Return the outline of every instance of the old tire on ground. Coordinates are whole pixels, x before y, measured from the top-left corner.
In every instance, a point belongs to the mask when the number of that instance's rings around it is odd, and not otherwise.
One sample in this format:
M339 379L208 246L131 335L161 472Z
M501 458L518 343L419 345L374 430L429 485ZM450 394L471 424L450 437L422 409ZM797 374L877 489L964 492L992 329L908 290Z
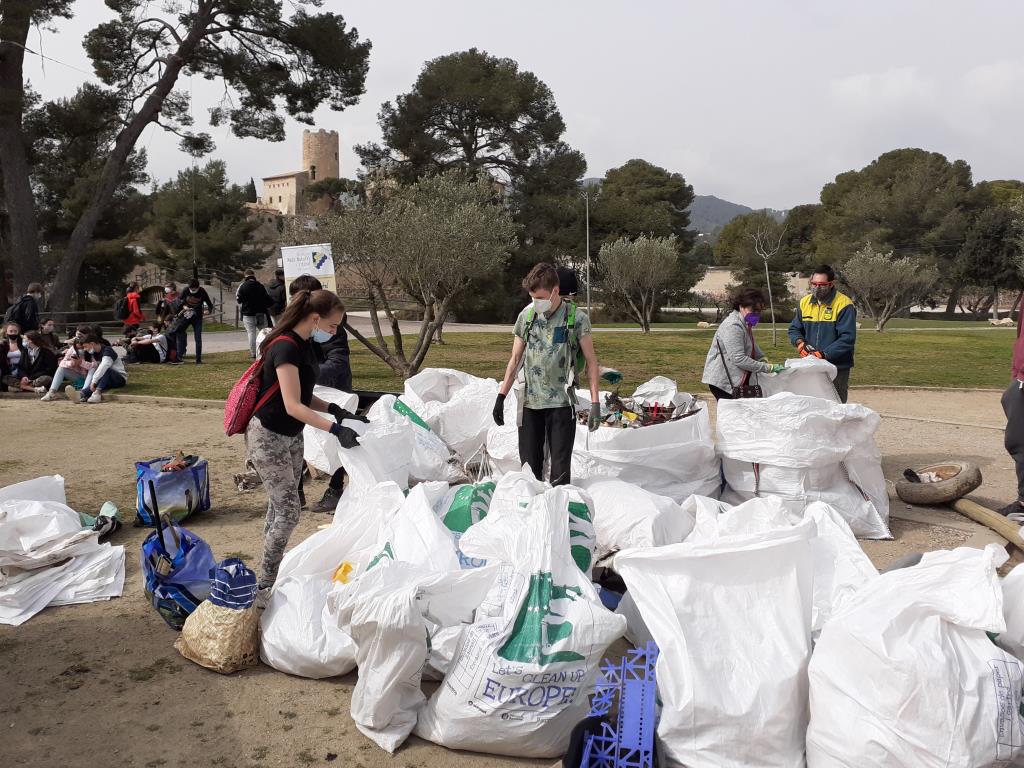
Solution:
M942 505L957 500L978 488L983 483L980 468L975 464L967 462L948 461L916 469L919 475L930 472L938 474L942 479L934 482L913 483L903 478L896 481L895 488L897 495L906 503L924 506Z

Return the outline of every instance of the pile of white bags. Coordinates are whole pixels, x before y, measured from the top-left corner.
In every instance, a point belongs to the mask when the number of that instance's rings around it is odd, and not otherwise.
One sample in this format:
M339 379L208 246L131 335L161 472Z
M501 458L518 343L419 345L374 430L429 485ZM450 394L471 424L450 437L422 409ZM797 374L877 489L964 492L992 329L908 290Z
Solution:
M454 369L426 369L406 380L402 400L427 423L456 454L463 464L471 461L486 444L488 432L493 425L492 412L499 385L492 379L482 379Z
M98 533L82 528L80 515L67 505L63 478L58 474L0 488L0 624L20 625L49 605L66 605L110 599L122 595L125 570L124 547L98 543Z
M1020 754L1024 738L1020 713L1023 664L994 645L987 634L1004 632L1003 595L995 570L1008 556L998 545L981 550L965 548L925 554L919 565L886 573L865 587L824 626L810 664L810 722L806 743L808 768L883 766L893 768L1007 765Z
M758 501L754 509L740 508L719 514L698 515L696 528L686 542L657 548L623 551L613 562L626 583L647 628L660 649L657 670L661 715L657 730L663 756L675 765L802 766L807 715L807 664L810 657L815 523L809 519L790 526L779 508Z
M349 581L362 573L376 553L381 530L406 501L398 484L387 482L368 490L347 490L340 501L331 527L317 532L300 543L285 555L265 611L261 617L261 658L269 666L289 674L316 679L346 674L356 666L356 647L349 635L332 620L322 616L329 595L335 583Z
M413 447L408 471L410 480L416 482L446 480L451 482L462 476L457 461L453 461L452 452L445 443L418 414L406 405L403 400L392 395L384 395L367 411L367 417L372 421L382 421L386 423L404 425L413 435Z
M572 458L572 478L576 482L592 478L614 478L637 486L652 493L669 497L680 503L692 494L716 496L720 485L720 465L715 453L712 430L707 408L702 407L696 414L679 420L638 428L601 427L590 433L585 425L578 424Z
M451 748L524 757L557 757L565 753L573 727L586 716L597 666L607 647L623 633L626 621L603 608L592 585L569 556L568 508L571 495L563 488L554 488L530 499L525 513L492 513L465 533L460 544L468 556L501 563L500 573L482 605L477 609L475 622L464 630L455 657L441 687L421 712L415 733L422 737Z
M844 405L819 398L780 392L770 398L726 400L719 401L717 420L717 446L729 492L722 498L737 502L763 495L782 496L792 514L801 514L806 505L813 501L825 502L839 511L858 538L890 538L888 527L888 495L881 467L881 457L873 438L881 419L876 413L861 405Z
M785 360L785 370L775 375L758 377L757 382L761 387L764 396L769 397L780 392L788 392L800 395L817 397L839 403L838 396L832 383L838 373L834 364L822 359L813 357L797 358Z

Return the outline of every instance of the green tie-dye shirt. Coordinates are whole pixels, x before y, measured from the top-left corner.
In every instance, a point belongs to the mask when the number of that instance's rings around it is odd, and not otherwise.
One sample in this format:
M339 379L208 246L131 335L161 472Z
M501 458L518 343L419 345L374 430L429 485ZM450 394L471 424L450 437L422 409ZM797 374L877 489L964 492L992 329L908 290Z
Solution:
M525 360L526 386L525 407L533 409L564 407L571 405L566 390L566 378L570 345L564 342L556 343L555 336L567 322L568 303L564 300L549 318L540 313L534 320L529 339L524 338L530 324L527 317L532 305L529 305L520 312L514 328L515 335L526 342ZM579 340L591 333L591 324L586 312L577 307L573 334L575 347L579 348Z

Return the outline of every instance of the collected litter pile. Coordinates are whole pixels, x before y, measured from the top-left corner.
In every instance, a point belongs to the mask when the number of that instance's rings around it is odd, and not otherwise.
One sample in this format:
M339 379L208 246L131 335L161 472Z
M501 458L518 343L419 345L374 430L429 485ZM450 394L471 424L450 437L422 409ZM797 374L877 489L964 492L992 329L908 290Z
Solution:
M122 595L125 571L124 547L99 542L99 536L114 529L113 518L103 515L96 518L81 515L68 506L62 477L53 475L0 488L0 624L20 625L49 605L66 605L110 599Z

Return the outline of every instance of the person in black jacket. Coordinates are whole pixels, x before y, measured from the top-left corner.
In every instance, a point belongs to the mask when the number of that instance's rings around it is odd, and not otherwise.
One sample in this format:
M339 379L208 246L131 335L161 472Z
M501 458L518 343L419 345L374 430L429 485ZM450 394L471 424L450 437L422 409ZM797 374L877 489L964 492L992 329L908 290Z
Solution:
M56 352L45 337L38 331L29 331L25 336L24 344L27 355L27 362L22 368L22 377L18 380L14 380L7 382L13 391L44 393L51 384L58 365L58 358Z
M22 339L20 326L15 322L5 322L3 326L4 332L3 338L0 342L0 391L6 391L9 386L13 386L15 392L19 389L18 385L27 367L29 360L27 349Z
M26 333L31 330L38 330L40 308L43 298L43 289L41 283L30 283L26 293L16 303L9 307L4 317L4 323L13 322L18 324L21 333Z
M178 362L183 361L187 350L187 327L192 326L195 341L196 355L195 364L202 364L202 328L204 314L213 312L214 308L213 303L205 289L201 285L197 279L193 279L182 292L176 304L177 308L175 314L181 316L185 322L176 333L177 358Z
M313 343L314 351L321 362L316 384L348 392L352 392L352 376L348 338L344 327L348 317L344 314L342 321L339 325L336 333L328 341L321 343ZM320 501L312 507L312 512L325 513L333 513L342 495L344 487L345 469L340 469L332 475L329 485Z
M236 300L238 304L243 324L247 332L251 358L255 360L257 348L257 337L260 331L265 325L266 316L273 302L266 288L255 278L255 272L251 269L247 269L243 280L236 292Z
M271 317L271 323L276 324L278 319L283 312L287 304L287 298L284 280L284 270L280 268L275 270L275 277L267 284L266 288L272 302L269 310Z

